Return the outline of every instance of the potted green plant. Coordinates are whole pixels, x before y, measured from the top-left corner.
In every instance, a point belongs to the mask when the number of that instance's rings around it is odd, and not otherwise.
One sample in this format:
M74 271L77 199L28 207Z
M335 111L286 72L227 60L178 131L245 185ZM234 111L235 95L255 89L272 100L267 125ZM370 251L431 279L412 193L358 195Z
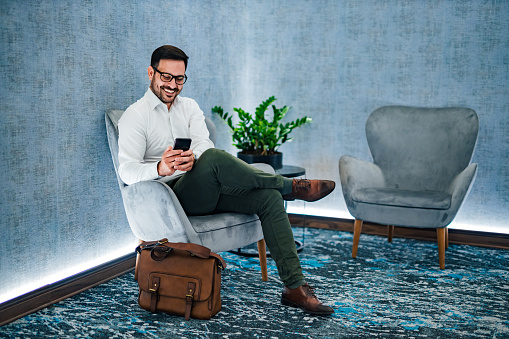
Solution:
M267 163L278 169L282 167L282 154L276 150L284 143L291 140L290 135L293 129L305 125L313 120L306 116L302 118L286 123L281 122L289 110L288 105L278 109L272 104L273 113L272 120L266 119L266 111L273 102L277 100L273 95L256 108L254 116L240 108L234 108L240 121L234 126L232 120L233 116L226 112L219 106L212 107L212 112L218 114L226 123L230 127L232 134L233 145L240 150L236 155L241 159L249 163L260 162Z

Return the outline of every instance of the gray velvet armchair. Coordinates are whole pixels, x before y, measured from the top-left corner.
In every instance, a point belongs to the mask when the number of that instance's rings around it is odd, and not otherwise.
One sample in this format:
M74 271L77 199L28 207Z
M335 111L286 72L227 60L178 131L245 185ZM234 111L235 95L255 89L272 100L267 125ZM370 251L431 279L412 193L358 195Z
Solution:
M143 181L128 186L123 182L118 174L119 161L118 156L118 136L117 123L124 111L118 110L109 110L105 115L106 126L109 145L128 221L132 231L136 237L145 241L159 240L166 237L172 242L190 242L205 246L216 252L220 252L240 248L258 241L258 247L263 280L267 281L266 249L260 222L258 216L235 213L225 213L210 215L188 217L185 213L173 191L165 184L156 180ZM211 120L206 119L211 141L215 142L215 127ZM271 166L263 164L254 164L255 167L270 173L275 173Z
M339 163L339 171L343 193L348 210L355 219L352 257L356 258L363 220L388 225L389 242L395 226L400 226L437 229L437 236L440 268L445 269L445 249L448 243L447 231L446 227L451 223L468 194L477 173L477 164L470 164L477 140L479 125L478 117L475 111L467 108L421 108L398 106L386 106L375 110L369 117L366 123L366 136L373 159L372 163L346 155L341 157Z

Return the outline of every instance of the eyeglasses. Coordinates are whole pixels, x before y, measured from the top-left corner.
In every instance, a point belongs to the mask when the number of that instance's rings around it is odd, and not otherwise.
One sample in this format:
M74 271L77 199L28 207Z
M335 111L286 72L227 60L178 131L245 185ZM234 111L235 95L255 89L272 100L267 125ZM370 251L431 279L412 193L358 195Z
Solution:
M185 75L181 75L175 76L169 73L161 72L156 68L153 66L152 66L155 71L159 73L160 73L160 77L161 81L166 82L171 82L174 78L177 85L183 85L187 80L187 76Z

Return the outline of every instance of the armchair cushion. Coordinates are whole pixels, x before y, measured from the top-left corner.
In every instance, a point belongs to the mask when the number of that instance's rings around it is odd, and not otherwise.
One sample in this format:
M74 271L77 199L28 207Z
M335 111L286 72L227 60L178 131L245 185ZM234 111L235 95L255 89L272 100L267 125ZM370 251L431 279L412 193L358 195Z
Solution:
M216 214L203 216L193 216L189 217L192 226L198 234L219 230L223 229L227 230L229 228L258 221L260 219L255 215L244 214L236 213L224 213L220 214Z
M263 238L263 234L260 222L258 216L236 213L223 213L201 216L190 216L189 220L201 243L205 246L211 248L218 252L230 250L234 248L240 248L250 244Z
M446 193L435 191L419 191L390 188L366 188L353 191L351 196L353 201L372 204L393 206L428 209L437 209L444 210L450 208L452 195Z

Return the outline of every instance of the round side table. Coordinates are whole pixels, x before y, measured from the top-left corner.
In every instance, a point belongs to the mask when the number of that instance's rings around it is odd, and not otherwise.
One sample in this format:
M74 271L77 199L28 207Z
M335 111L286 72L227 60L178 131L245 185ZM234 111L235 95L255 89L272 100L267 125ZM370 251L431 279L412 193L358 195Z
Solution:
M288 178L292 178L302 176L304 176L306 172L305 168L297 166L289 165L282 165L284 166L280 169L275 170L276 174L278 174Z

